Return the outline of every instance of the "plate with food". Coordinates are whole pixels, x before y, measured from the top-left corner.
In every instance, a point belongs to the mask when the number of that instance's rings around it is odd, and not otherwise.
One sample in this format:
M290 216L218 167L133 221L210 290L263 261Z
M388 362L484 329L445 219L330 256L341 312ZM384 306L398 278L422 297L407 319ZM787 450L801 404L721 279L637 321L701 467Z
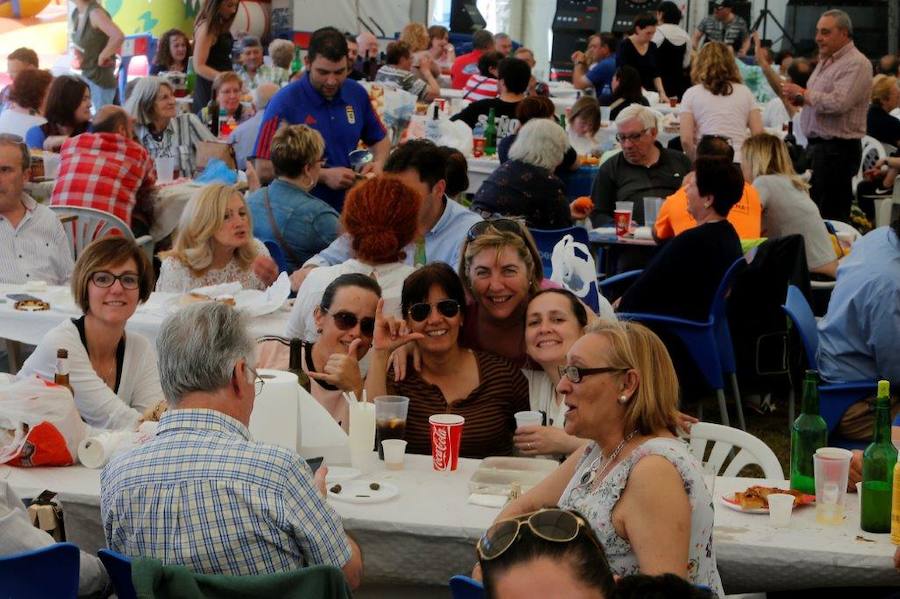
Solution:
M769 511L767 497L772 494L789 494L795 496L794 507L798 507L814 503L816 496L803 493L795 490L761 486L751 486L744 491L740 491L720 496L720 502L727 507L739 512L757 514L768 514Z
M339 466L327 466L326 483L331 486L335 483L342 483L345 481L355 479L361 475L361 471L355 468Z
M391 499L399 494L399 489L394 485L388 482L374 481L370 479L346 480L340 483L330 484L327 488L329 498L340 501L359 504L380 503Z

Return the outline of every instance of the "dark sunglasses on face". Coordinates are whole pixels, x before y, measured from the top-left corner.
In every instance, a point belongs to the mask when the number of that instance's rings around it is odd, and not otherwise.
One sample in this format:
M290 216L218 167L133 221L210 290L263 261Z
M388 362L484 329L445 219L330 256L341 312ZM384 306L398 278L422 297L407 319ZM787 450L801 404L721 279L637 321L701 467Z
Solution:
M542 509L532 513L497 522L489 528L479 541L476 548L480 558L485 561L496 559L509 549L520 537L521 528L526 525L533 535L550 542L567 543L578 537L582 530L590 530L589 526L583 518L569 511L557 508ZM596 544L593 535L590 535L592 541Z
M439 301L434 305L440 314L448 318L454 317L459 313L460 307L459 303L455 300L451 299L445 299ZM411 319L417 322L421 322L427 319L431 313L432 309L432 305L428 303L418 303L413 305L409 309L409 315Z
M511 219L500 218L480 221L471 226L466 235L468 241L472 241L486 232L490 227L502 232L509 232L521 236L522 234L522 226L516 221Z
M339 330L346 331L354 328L359 323L360 327L360 331L363 336L372 337L374 333L375 321L374 317L366 317L359 319L355 314L344 311L340 311L333 313L329 313L328 309L320 306L320 309L327 314L330 314Z
M98 287L103 288L110 288L118 279L124 289L133 290L139 288L140 279L139 275L132 273L124 273L120 275L115 275L106 271L99 271L93 273L90 278L91 282Z

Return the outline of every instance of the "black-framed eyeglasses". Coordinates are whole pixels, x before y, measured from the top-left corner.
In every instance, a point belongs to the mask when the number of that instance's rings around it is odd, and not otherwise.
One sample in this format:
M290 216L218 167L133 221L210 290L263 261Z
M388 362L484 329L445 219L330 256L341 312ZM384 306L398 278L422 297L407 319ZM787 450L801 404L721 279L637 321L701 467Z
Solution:
M247 369L253 374L254 378L254 385L255 395L259 396L264 386L266 381L261 377L256 369L251 367L247 366Z
M518 221L506 218L497 218L477 222L471 226L466 235L467 240L471 242L488 231L490 227L502 232L509 232L521 236L522 234L522 227Z
M120 275L115 275L106 271L98 271L91 274L90 279L93 284L101 288L109 288L118 280L124 289L131 290L138 289L140 284L140 276L134 273L124 273Z
M425 302L413 304L409 309L408 313L411 319L417 322L425 321L431 313L433 308L436 308L441 315L448 318L456 317L460 310L460 306L458 301L451 299L444 299L437 302L433 305Z
M477 544L476 549L481 560L488 561L498 558L519 539L522 526L527 526L531 533L540 538L550 542L567 543L577 538L582 529L590 531L590 526L582 517L570 511L557 508L547 508L513 518L496 522L486 531ZM600 547L593 534L588 534L592 541Z
M615 138L619 143L623 143L626 141L635 142L639 140L650 128L644 128L639 132L630 134L626 134L616 133Z
M331 314L327 308L320 306L321 310L332 317L338 329L342 331L352 330L359 322L361 335L371 338L374 335L375 321L374 317L368 317L358 318L355 314L345 311L339 311Z
M624 372L628 370L627 368L615 368L611 367L593 368L584 368L568 365L570 366L559 366L558 371L561 377L565 376L573 383L579 383L585 376L616 372Z

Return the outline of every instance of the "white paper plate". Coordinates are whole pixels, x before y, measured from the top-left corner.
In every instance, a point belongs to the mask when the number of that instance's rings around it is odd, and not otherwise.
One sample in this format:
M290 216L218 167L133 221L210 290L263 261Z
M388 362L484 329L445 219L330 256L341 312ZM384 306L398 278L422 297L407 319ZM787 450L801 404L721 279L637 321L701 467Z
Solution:
M387 501L391 499L399 494L399 490L394 484L368 479L361 479L359 480L351 480L340 483L341 487L340 493L334 493L330 490L333 485L328 484L328 497L334 500L358 504L379 503ZM380 487L376 490L370 489L370 484L377 481Z
M326 483L330 486L335 483L354 479L360 476L361 472L357 469L349 467L335 466L324 465L329 469L326 476Z
M734 502L733 497L731 493L731 497L724 495L719 497L720 503L732 510L747 514L768 514L770 509L766 508L743 509L739 503Z

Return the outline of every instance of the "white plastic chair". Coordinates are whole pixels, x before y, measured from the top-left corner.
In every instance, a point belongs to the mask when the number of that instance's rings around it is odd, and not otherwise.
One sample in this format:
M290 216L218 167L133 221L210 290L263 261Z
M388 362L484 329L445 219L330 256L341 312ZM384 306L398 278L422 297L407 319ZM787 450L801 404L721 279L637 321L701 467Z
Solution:
M151 261L155 244L150 236L146 235L136 238L128 225L116 216L106 212L92 208L60 205L48 206L62 219L69 216L63 224L73 253L73 259L77 259L83 249L94 240L104 237L117 230L124 237L133 240L143 250Z
M736 477L742 468L748 465L755 464L761 467L765 478L770 479L783 480L784 476L782 468L775 454L763 441L748 433L732 427L706 422L700 422L693 425L690 432L690 448L695 457L703 463L704 472L709 475ZM723 472L723 465L734 448L738 450ZM713 446L708 459L704 461L707 444L711 442Z

